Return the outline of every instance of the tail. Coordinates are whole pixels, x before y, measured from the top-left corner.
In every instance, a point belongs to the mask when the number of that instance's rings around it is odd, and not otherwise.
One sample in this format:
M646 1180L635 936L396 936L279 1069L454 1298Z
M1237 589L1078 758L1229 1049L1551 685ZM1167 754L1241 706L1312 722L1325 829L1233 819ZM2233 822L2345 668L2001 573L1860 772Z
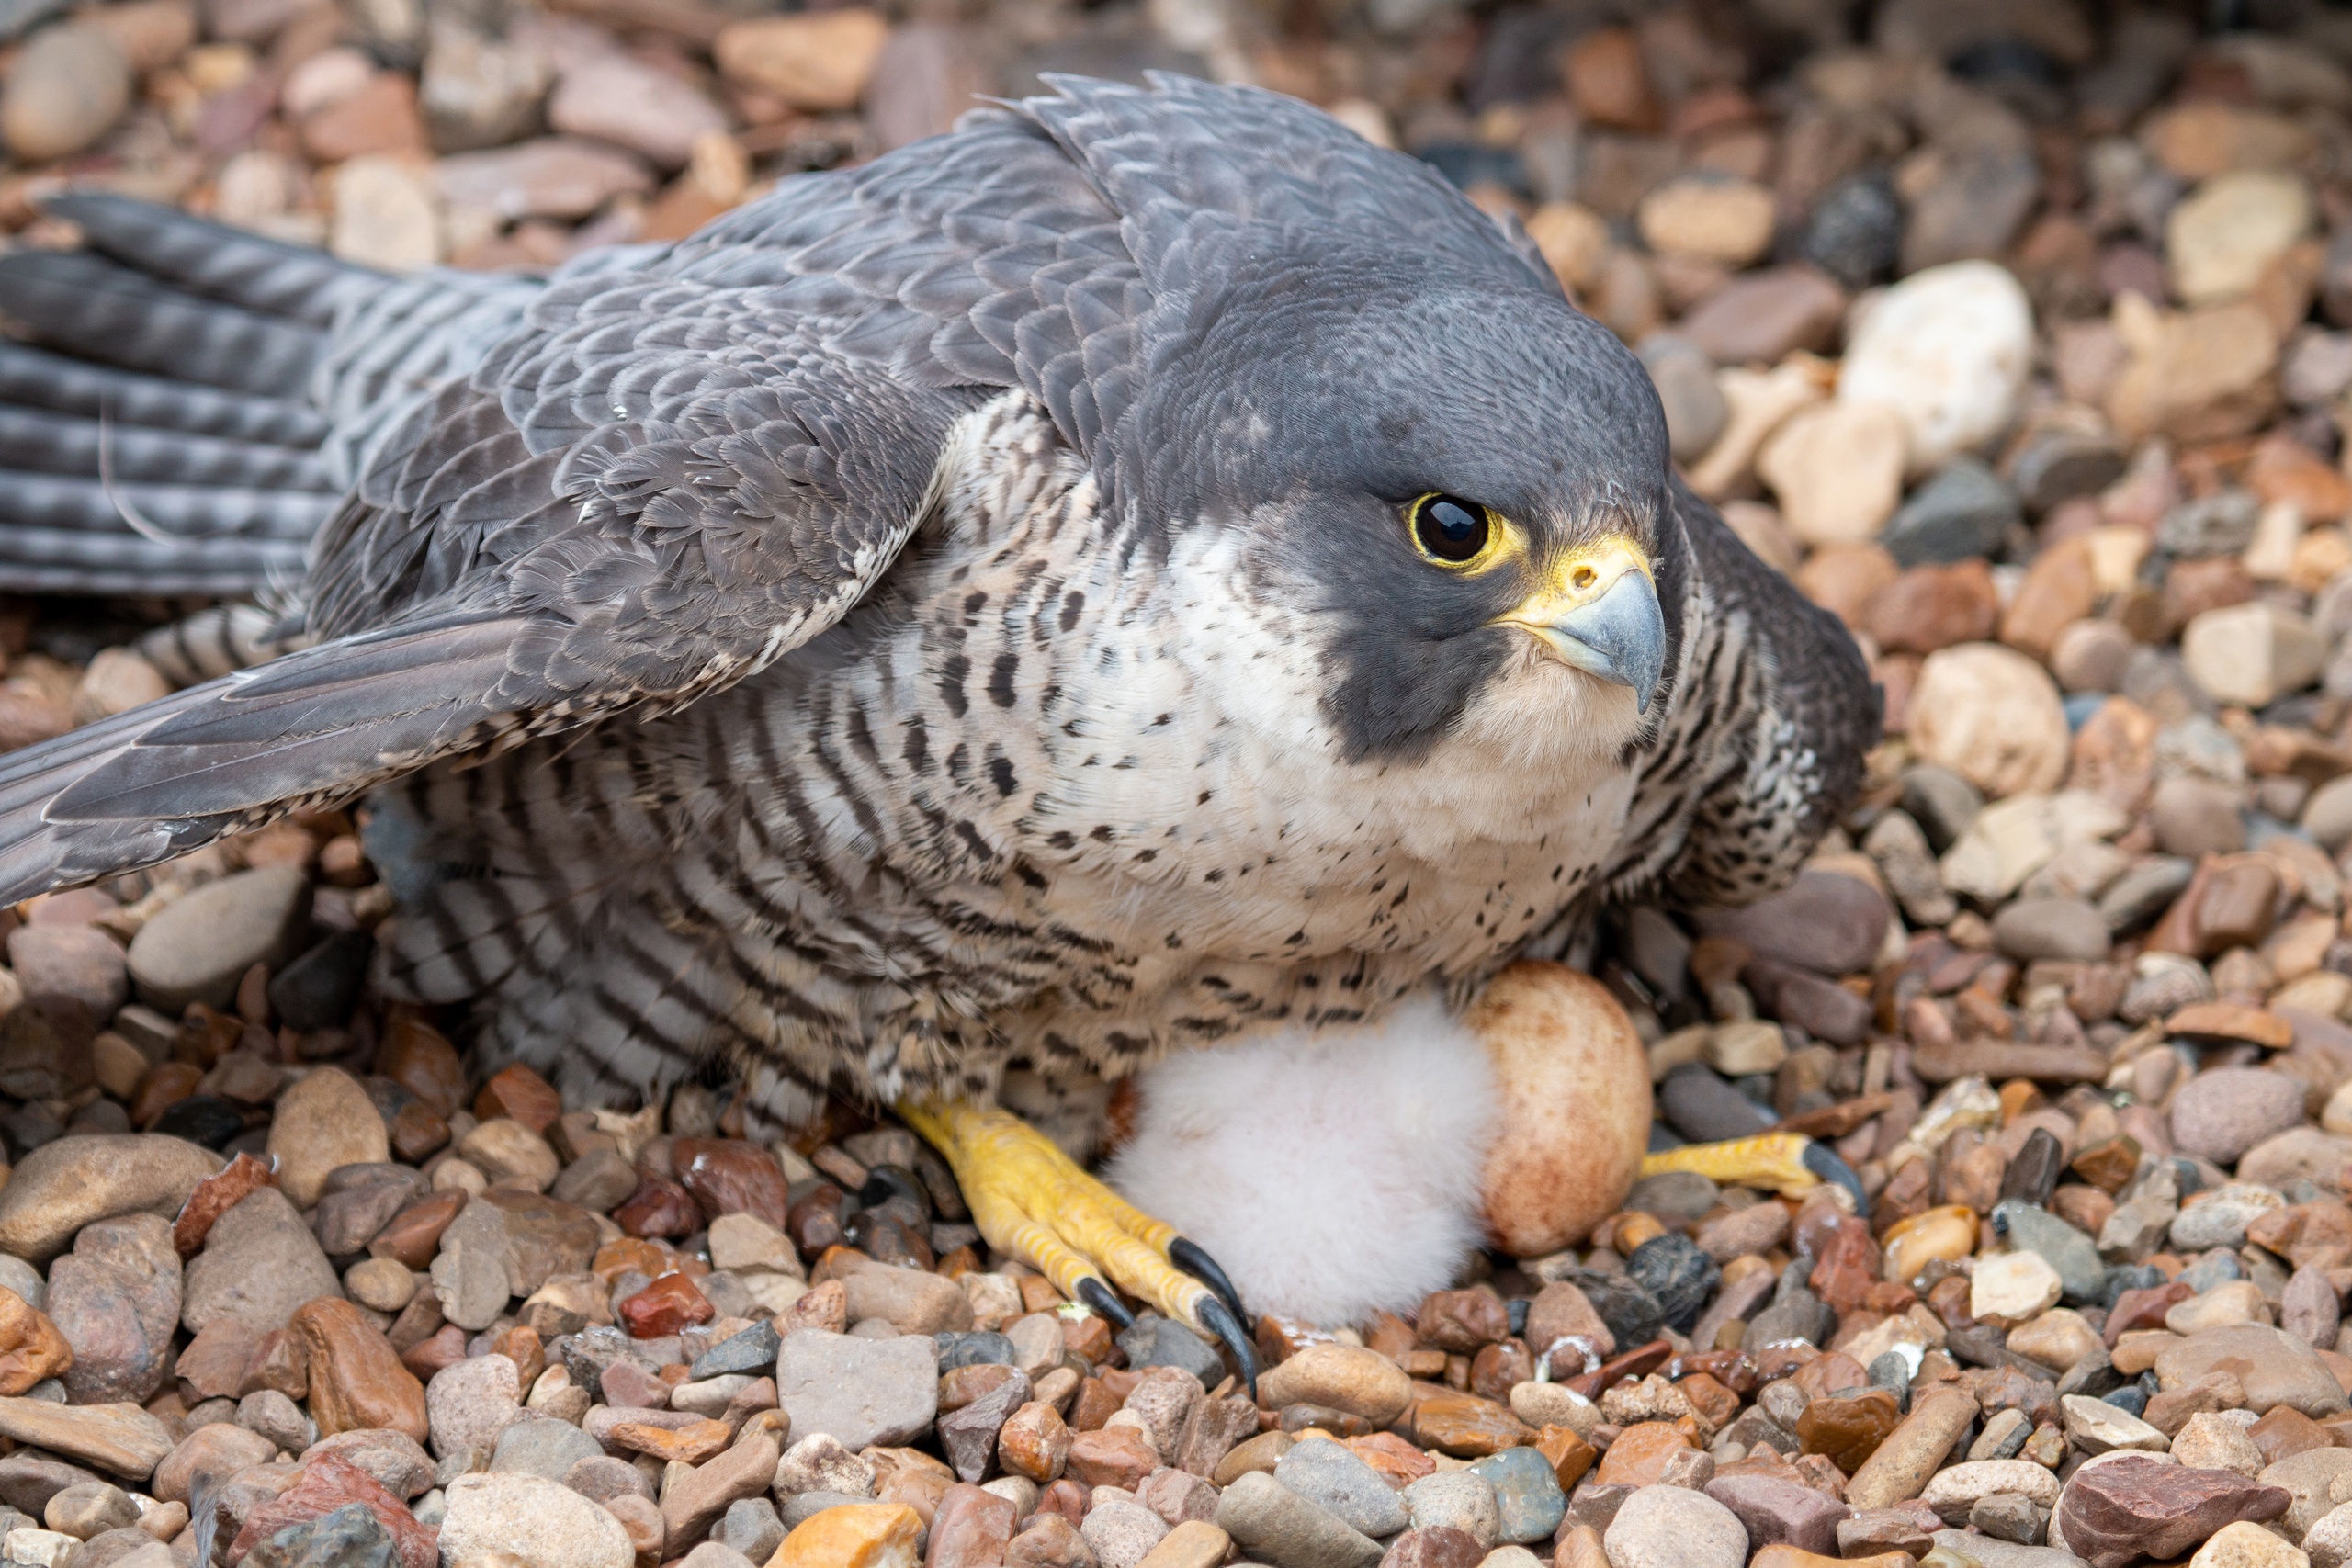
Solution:
M326 256L119 196L86 194L57 197L47 209L82 229L87 247L78 252L21 250L0 257L0 309L19 341L0 344L0 588L27 592L233 595L300 578L309 540L337 505L342 489L321 451L331 432L311 394L336 316L393 281Z

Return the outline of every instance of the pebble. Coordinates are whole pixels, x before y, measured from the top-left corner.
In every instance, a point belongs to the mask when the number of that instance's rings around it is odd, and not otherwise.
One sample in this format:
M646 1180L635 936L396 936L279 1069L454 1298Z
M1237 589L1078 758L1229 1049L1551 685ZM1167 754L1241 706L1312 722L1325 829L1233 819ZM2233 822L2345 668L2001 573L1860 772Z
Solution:
M2290 1498L2283 1489L2256 1483L2229 1472L2192 1469L2147 1458L2130 1457L2079 1471L2058 1500L2052 1521L2070 1547L2098 1561L2149 1555L2171 1560L2233 1521L2274 1519L2285 1511Z
M1221 1492L1214 1523L1241 1548L1277 1568L1373 1568L1384 1556L1379 1543L1350 1528L1326 1509L1281 1485L1273 1477L1256 1471L1241 1475Z
M853 1450L904 1443L925 1431L937 1411L937 1377L933 1349L927 1337L907 1336L876 1340L801 1328L784 1337L775 1373L780 1403L797 1436L827 1434Z
M1798 411L1784 423L1757 454L1757 473L1772 488L1791 532L1810 547L1859 543L1878 536L1901 501L1907 434L1899 413L1877 404L1824 402Z
M914 1568L921 1560L916 1550L925 1527L916 1509L901 1504L849 1504L828 1508L801 1522L788 1533L764 1568Z
M2082 898L2020 899L2005 907L1994 919L1994 942L2001 952L2020 960L2104 961L2110 948L2109 931L2097 906Z
M547 123L557 132L615 143L641 154L658 167L675 172L690 163L699 138L726 132L727 118L707 96L673 73L620 54L604 54L580 62L563 72L546 105Z
M43 28L24 42L0 83L0 140L18 163L44 163L83 151L110 130L130 106L133 83L130 69L120 47L103 27L69 21Z
M1992 798L2052 790L2065 777L2072 738L2056 686L2038 663L2012 649L1987 642L1944 649L1927 657L1913 694L1912 742L1925 760L1952 770Z
M2056 1304L2064 1289L2057 1270L2037 1254L2020 1250L1981 1260L1972 1278L1968 1313L1978 1320L1996 1318L2010 1323L2020 1323Z
M2246 170L2222 174L2206 181L2173 209L2166 220L2166 254L2175 294L2192 307L2222 304L2252 292L2267 269L2308 231L2314 220L2311 193L2301 176L2281 171Z
M1335 1442L1309 1441L1297 1444L1283 1455L1273 1469L1274 1479L1283 1486L1324 1508L1348 1527L1366 1536L1384 1538L1399 1533L1411 1522L1406 1497L1353 1451Z
M1486 1548L1493 1548L1500 1540L1501 1517L1496 1488L1487 1476L1474 1470L1438 1472L1417 1480L1406 1487L1402 1498L1415 1528L1456 1529L1471 1536Z
M2222 1164L2233 1163L2263 1140L2301 1124L2305 1090L2300 1081L2277 1073L2252 1067L2217 1067L2193 1077L2174 1094L2169 1114L2169 1130L2177 1150Z
M856 107L890 33L888 24L876 11L851 7L801 16L762 17L729 23L718 35L713 52L723 75L773 96L792 108L813 112L837 112Z
M2265 707L2279 696L2306 688L2317 681L2327 658L2327 642L2306 618L2266 602L2256 602L2205 611L2190 621L2180 640L2183 660L2199 688L2218 701L2253 707Z
M1992 470L1972 458L1954 458L1906 500L1884 527L1882 542L1899 567L1955 563L1996 554L2019 519L2018 498ZM2036 560L2064 559L2061 552L2052 551ZM2005 628L2004 640L2018 640Z
M1901 416L1907 436L1907 467L1914 473L1932 470L2003 434L2011 423L2033 357L2033 321L2026 293L2008 271L1990 263L1962 260L1917 271L1884 292L1850 335L1837 389L1839 402L1882 405Z
M327 1299L310 1301L295 1313L291 1325L306 1346L311 1371L309 1405L323 1437L356 1431L390 1430L421 1444L430 1435L424 1387L401 1361L387 1337L347 1302Z
M1697 175L1676 179L1657 187L1642 199L1635 217L1643 241L1655 252L1692 256L1738 269L1758 259L1770 246L1776 220L1775 204L1770 190L1747 179Z
M1470 1472L1481 1475L1491 1483L1496 1501L1498 1540L1509 1545L1552 1540L1566 1512L1566 1498L1552 1463L1535 1447L1513 1447L1473 1462Z
M235 1317L261 1331L284 1327L300 1306L320 1297L341 1298L341 1282L311 1231L277 1187L262 1187L233 1205L213 1224L202 1252L187 1267L181 1320L194 1333L222 1318Z
M128 1134L71 1136L51 1141L24 1156L0 1188L0 1250L39 1264L67 1249L81 1228L100 1221L144 1212L168 1217L177 1213L201 1181L222 1168L220 1156L174 1137Z
M175 1018L193 1001L223 1010L231 1006L239 979L256 963L275 967L295 954L311 915L311 887L308 875L297 866L275 866L241 872L198 887L169 904L146 921L130 945L127 966L142 1002Z
M2311 1347L2274 1327L2250 1324L2208 1329L2161 1350L2153 1367L2163 1390L2181 1389L2217 1371L2226 1371L2241 1383L2245 1407L2262 1415L2282 1404L2313 1419L2346 1408L2344 1392Z
M1642 1486L1626 1498L1603 1534L1610 1568L1738 1568L1747 1558L1749 1543L1745 1529L1729 1508L1702 1494L1678 1486Z
M328 1174L341 1167L382 1163L391 1156L385 1124L364 1089L348 1075L334 1067L320 1067L310 1072L278 1097L266 1150L277 1161L277 1186L295 1205L305 1209L316 1204Z
M1826 349L1835 336L1847 307L1846 294L1834 280L1810 266L1771 268L1741 275L1713 293L1678 324L1678 331L1698 345L1719 366L1777 365L1792 353Z
M447 1509L438 1533L444 1561L460 1563L478 1554L505 1553L526 1568L630 1568L635 1555L628 1534L615 1516L566 1487L536 1475L514 1473L476 1473L458 1476L445 1487Z

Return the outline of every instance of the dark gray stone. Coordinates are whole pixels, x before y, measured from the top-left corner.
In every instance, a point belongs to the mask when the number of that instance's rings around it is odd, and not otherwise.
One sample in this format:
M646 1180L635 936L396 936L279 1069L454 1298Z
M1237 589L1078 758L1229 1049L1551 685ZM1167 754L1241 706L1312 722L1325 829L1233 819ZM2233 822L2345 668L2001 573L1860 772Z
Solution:
M1153 1313L1139 1316L1135 1325L1118 1335L1115 1341L1134 1369L1165 1365L1192 1372L1206 1387L1213 1387L1227 1375L1221 1357L1190 1328Z
M1627 1260L1627 1273L1657 1301L1663 1321L1686 1333L1694 1324L1722 1280L1721 1268L1687 1235L1678 1232L1667 1232L1641 1244Z
M1905 502L1886 526L1880 541L1901 567L1953 562L1994 555L2020 519L2017 496L1990 468L1972 458L1955 458Z

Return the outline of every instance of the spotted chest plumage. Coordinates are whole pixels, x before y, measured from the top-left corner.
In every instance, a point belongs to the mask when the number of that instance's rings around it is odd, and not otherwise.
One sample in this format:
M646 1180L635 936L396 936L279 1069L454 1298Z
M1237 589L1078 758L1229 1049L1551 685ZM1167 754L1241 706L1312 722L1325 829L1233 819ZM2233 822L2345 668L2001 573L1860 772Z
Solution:
M481 998L489 1047L551 1071L576 1091L620 1098L713 1067L751 1084L759 1110L790 1122L831 1089L886 1099L912 1088L994 1092L1009 1067L1086 1082L1269 1021L1353 1020L1435 978L1466 985L1528 947L1556 949L1598 893L1668 880L1713 834L1709 794L1756 795L1746 734L1774 724L1750 616L1718 611L1691 574L1698 635L1686 639L1675 700L1635 760L1580 754L1572 739L1459 737L1413 762L1351 763L1325 706L1332 675L1310 609L1257 590L1229 546L1143 560L1096 503L1096 481L1031 399L1011 393L969 417L948 442L937 508L886 583L839 628L783 665L677 713L406 780L379 796L379 850L411 896L393 941L401 983L428 999ZM1802 805L1838 780L1781 757L1789 801L1709 852L1769 882L1810 839Z

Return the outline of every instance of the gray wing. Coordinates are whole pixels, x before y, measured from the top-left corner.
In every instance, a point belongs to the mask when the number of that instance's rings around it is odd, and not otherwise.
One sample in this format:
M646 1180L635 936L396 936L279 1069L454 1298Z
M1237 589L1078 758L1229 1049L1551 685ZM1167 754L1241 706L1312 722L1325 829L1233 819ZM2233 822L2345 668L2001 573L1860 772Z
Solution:
M633 707L671 707L746 676L838 621L885 570L919 519L954 422L1000 389L1026 388L1116 494L1154 459L1141 400L1179 362L1224 272L1274 227L1374 244L1419 243L1527 286L1532 267L1485 219L1421 164L1373 148L1317 111L1270 94L1170 80L1153 90L1059 82L1060 96L971 116L958 131L842 174L797 180L676 246L560 273L467 380L445 386L373 439L364 474L322 537L310 584L312 647L0 762L0 899L156 860L307 802L337 798L436 758L561 729Z
M1605 881L1612 899L1663 897L1685 908L1742 905L1784 886L1860 789L1868 753L1880 739L1882 705L1859 650L1844 626L1747 548L1716 513L1677 479L1671 491L1686 553L1664 592L1679 607L1682 655L1659 736L1634 761L1639 773L1634 808Z

